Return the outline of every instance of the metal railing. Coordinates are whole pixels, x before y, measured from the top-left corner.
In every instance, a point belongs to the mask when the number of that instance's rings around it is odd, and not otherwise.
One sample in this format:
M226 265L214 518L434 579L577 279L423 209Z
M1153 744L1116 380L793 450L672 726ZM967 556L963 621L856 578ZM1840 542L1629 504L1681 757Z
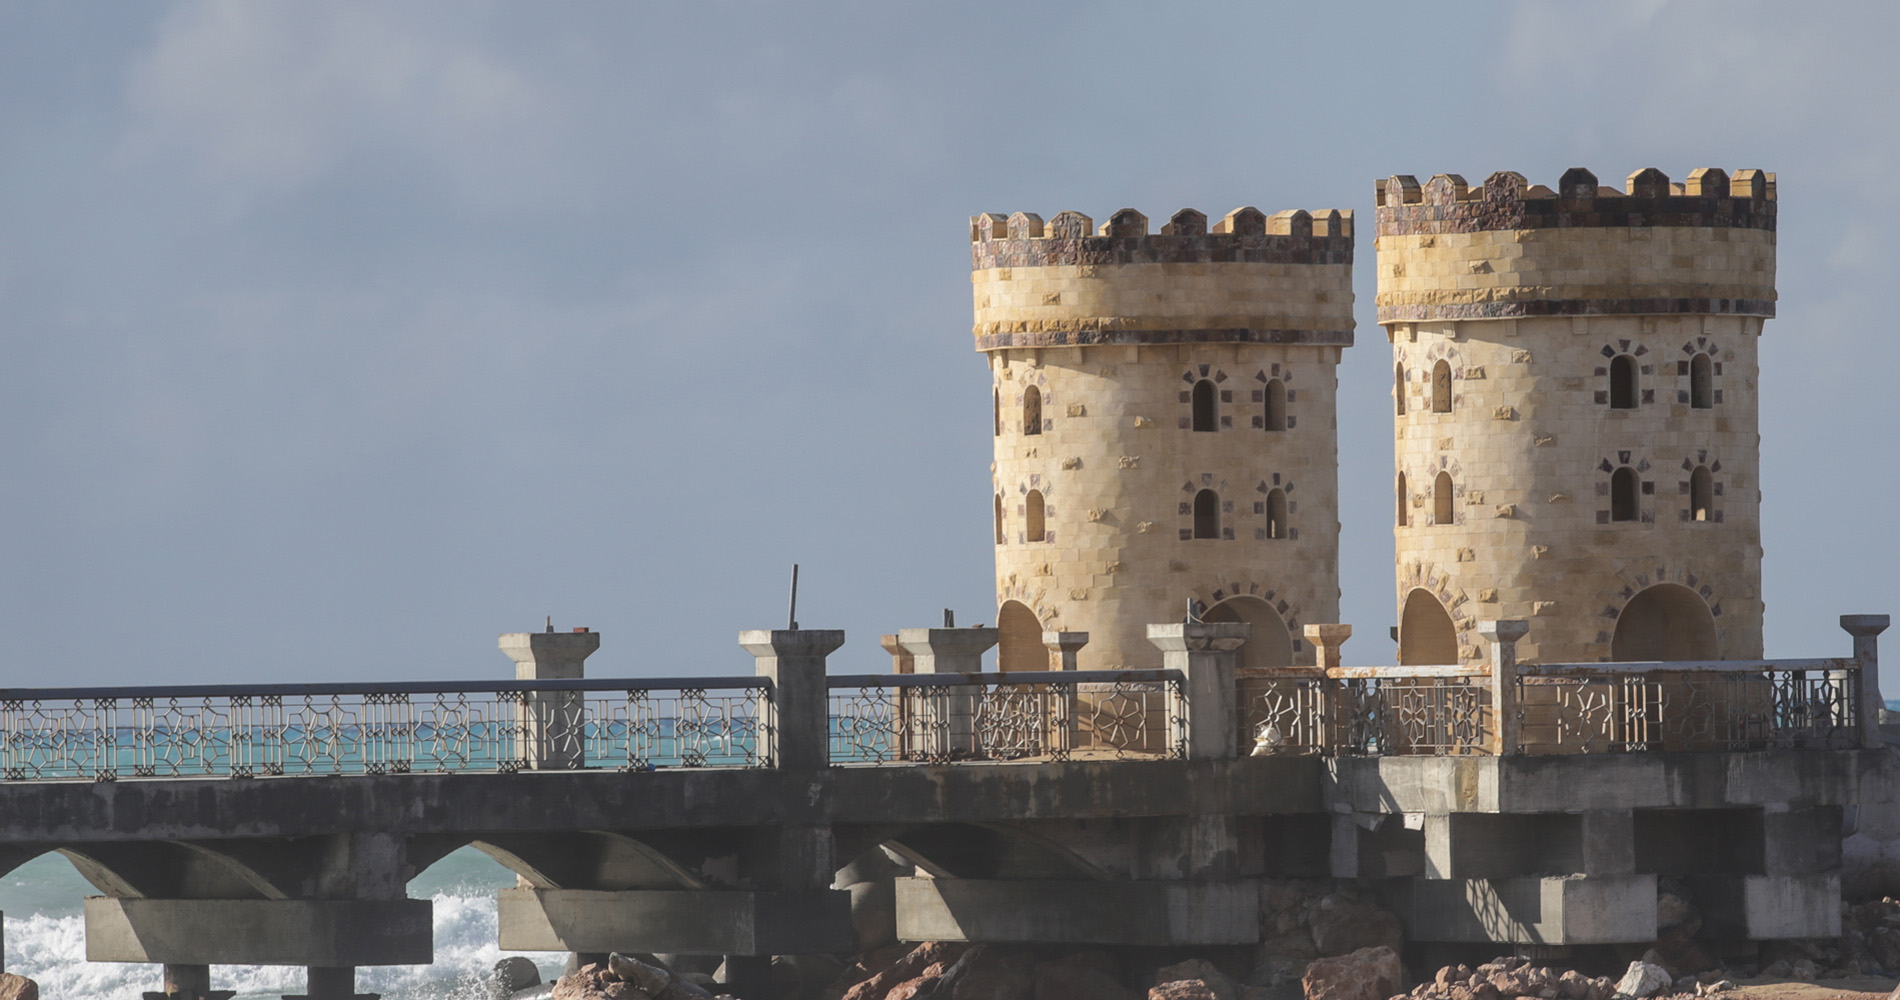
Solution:
M593 768L644 770L661 767L770 767L774 738L770 681L748 678L541 680L0 690L0 781L491 772Z
M1457 754L1485 753L1491 742L1491 709L1487 670L1482 667L1447 665L1309 668L1254 668L1237 671L1241 752L1257 754L1330 754L1339 756Z
M963 674L874 674L829 676L830 760L834 765L988 761L1179 758L1186 754L1186 732L1181 673L1170 670L1062 671Z
M1520 666L1517 679L1518 753L1638 752L1660 750L1834 749L1861 745L1860 663L1853 658L1824 659L1621 663L1560 663Z

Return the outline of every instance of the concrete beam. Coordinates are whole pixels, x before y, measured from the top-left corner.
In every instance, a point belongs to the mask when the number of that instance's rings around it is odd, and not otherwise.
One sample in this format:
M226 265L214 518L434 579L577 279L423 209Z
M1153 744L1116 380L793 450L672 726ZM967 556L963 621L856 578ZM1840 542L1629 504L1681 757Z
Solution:
M88 897L83 904L88 961L158 963L173 965L287 965L333 967L375 965L429 964L433 959L432 902L425 900L194 900Z
M499 892L499 947L505 951L658 952L752 956L849 952L854 944L849 891L825 889L794 892L762 892L739 890L638 890L613 892L578 890L510 889Z
M1258 881L1212 882L993 880L902 878L896 880L897 933L900 940L1152 946L1252 944L1258 942Z
M1653 941L1657 935L1655 875L1587 876L1480 879L1413 879L1397 887L1392 902L1406 928L1408 940L1423 942L1500 942L1553 945L1632 943Z

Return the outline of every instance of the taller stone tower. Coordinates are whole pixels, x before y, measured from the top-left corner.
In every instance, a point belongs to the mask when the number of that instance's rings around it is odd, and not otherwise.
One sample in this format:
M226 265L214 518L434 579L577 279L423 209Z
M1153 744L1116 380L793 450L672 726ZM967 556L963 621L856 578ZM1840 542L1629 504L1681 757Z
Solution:
M1503 171L1472 190L1458 176L1395 177L1377 184L1378 317L1393 345L1396 454L1396 541L1402 663L1470 661L1483 653L1473 627L1478 619L1526 618L1533 624L1519 657L1546 662L1760 657L1762 650L1758 471L1757 340L1775 309L1775 175L1703 168L1678 185L1653 168L1630 175L1624 190L1603 186L1584 168L1566 171L1555 191Z
M971 227L976 346L991 362L995 411L994 507L1000 663L1004 670L1051 668L1042 630L1087 631L1091 639L1079 656L1082 669L1159 667L1161 654L1145 637L1149 623L1181 620L1190 598L1207 605L1207 620L1253 623L1243 660L1256 666L1312 662L1299 626L1337 620L1336 365L1352 340L1351 213L1288 211L1270 217L1244 207L1210 228L1203 213L1183 209L1152 235L1146 216L1123 209L1098 229L1080 213L974 216Z

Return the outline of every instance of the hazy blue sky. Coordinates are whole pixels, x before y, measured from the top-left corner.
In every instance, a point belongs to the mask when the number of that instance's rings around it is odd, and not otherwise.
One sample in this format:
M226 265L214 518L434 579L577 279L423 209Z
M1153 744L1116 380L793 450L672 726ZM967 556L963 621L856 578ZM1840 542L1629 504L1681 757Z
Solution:
M595 674L749 670L733 632L782 622L786 568L804 563L803 623L850 631L837 663L878 670L877 634L958 611L962 623L992 619L987 374L971 346L966 216L978 211L1145 211L1370 207L1375 176L1514 169L1543 184L1582 164L1613 184L1636 168L1759 167L1780 174L1780 312L1761 344L1765 570L1771 655L1841 652L1838 612L1900 610L1895 572L1900 353L1895 328L1900 6L1735 0L1358 4L457 3L0 4L0 561L0 621L10 650L0 684L504 675L494 635L554 621L603 631ZM1389 350L1373 318L1370 236L1359 251L1359 341L1341 368L1344 611L1361 661L1392 656Z

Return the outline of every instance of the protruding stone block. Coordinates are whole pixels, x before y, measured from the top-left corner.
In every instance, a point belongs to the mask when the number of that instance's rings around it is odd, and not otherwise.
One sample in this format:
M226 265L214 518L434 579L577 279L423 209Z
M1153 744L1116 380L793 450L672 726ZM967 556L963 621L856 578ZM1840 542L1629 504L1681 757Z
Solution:
M896 881L898 935L900 940L1157 946L1253 944L1259 939L1259 886L1255 880L1215 882L1000 880L903 878Z
M499 945L503 950L595 952L625 951L758 956L847 952L854 944L849 891L825 889L794 892L762 892L738 890L664 890L598 891L519 888L499 892Z

